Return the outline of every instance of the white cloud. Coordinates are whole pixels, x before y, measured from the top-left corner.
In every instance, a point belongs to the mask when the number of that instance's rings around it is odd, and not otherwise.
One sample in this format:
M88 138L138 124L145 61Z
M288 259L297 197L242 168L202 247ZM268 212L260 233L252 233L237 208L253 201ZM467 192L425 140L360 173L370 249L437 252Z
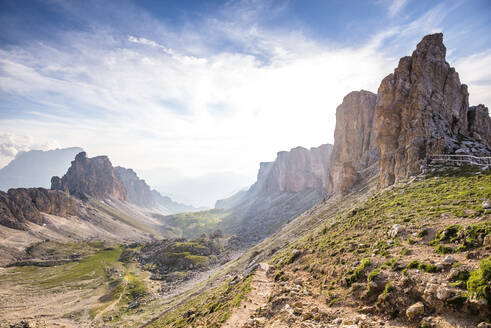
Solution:
M397 15L404 7L407 4L408 0L392 0L391 4L389 5L388 10L389 16L393 17Z
M0 91L22 97L47 109L29 108L29 118L0 119L0 130L19 135L29 134L41 143L57 139L62 147L81 146L91 155L108 154L114 164L146 171L166 166L184 177L198 177L220 170L247 177L253 182L260 161L273 160L277 151L289 149L299 145L309 147L333 141L336 108L349 91L364 89L376 92L382 78L393 70L399 57L393 55L393 48L383 49L392 38L405 45L404 55L424 33L438 29L445 11L441 5L416 21L399 26L392 26L376 35L365 44L352 47L341 47L311 39L298 31L264 29L254 20L260 13L239 8L232 16L242 18L229 20L210 19L201 29L180 31L178 37L167 31L154 38L138 36L134 33L118 36L103 28L85 33L65 33L63 45L55 47L44 44L33 44L27 47L0 50ZM479 81L478 70L463 62L456 67L464 67L463 80ZM216 40L233 40L234 46L218 51L212 47L220 42ZM149 181L152 185L165 185L166 181ZM166 28L153 25L155 31ZM2 152L12 151L8 145ZM471 94L475 86L471 83Z
M10 133L2 133L0 136L0 167L1 167L9 163L18 153L34 149L43 150L53 149L59 147L59 144L55 141L52 140L44 143L39 143L30 136L28 135L17 135Z
M454 65L462 82L469 85L470 101L470 106L482 103L489 107L491 106L491 73L487 68L491 67L491 49L486 51L461 58L455 61Z

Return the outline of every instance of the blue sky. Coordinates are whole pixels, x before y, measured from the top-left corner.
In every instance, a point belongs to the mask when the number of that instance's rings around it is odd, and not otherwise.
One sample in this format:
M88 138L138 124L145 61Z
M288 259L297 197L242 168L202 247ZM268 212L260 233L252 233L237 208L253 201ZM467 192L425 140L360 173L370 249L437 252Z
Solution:
M333 141L336 106L340 104L344 95L353 90L365 89L376 92L381 79L393 70L401 56L410 55L416 44L425 34L442 31L447 49L447 59L469 86L471 104L491 102L491 0L462 1L382 0L363 1L328 0L162 1L71 1L50 0L12 1L0 0L0 166L4 165L22 150L77 146L84 147L90 155L108 154L115 164L133 168L151 183L181 201L210 205L213 198L223 196L253 181L260 161L274 160L276 152L299 146L310 147ZM187 197L185 185L192 179L203 182L202 190L194 184L195 196ZM210 186L211 181L220 181L224 182L205 200L198 199Z

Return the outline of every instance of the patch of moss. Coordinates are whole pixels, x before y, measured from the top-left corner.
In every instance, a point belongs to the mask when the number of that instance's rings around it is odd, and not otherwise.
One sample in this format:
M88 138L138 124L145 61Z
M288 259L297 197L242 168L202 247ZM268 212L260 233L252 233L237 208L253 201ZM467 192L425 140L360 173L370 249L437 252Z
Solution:
M480 261L479 268L476 270L471 272L469 278L467 282L467 289L471 297L483 298L490 302L491 302L491 256L487 258Z
M366 268L370 265L370 259L368 258L364 258L359 265L354 271L348 273L348 276L346 277L346 281L348 288L352 284L360 280L362 277Z

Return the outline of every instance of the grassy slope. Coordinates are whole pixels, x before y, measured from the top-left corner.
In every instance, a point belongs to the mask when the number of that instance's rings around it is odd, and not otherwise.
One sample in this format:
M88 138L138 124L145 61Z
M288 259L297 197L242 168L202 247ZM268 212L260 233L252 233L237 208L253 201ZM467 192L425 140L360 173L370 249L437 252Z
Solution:
M277 278L283 280L294 279L306 272L311 277L308 282L311 289L331 305L335 304L353 306L376 305L381 312L389 312L393 317L404 311L408 305L420 299L420 295L413 295L405 304L389 305L385 309L382 300L403 289L398 284L404 277L411 276L413 282L422 285L429 279L425 275L442 275L441 279L446 280L441 268L434 264L442 262L447 253L452 253L457 260L461 259L467 269L476 271L472 273L481 286L475 287L465 281L459 285L461 292L458 301L462 303L468 298L479 296L477 290L483 290L486 285L490 288L489 273L486 281L484 269L477 270L480 260L469 260L467 253L474 249L482 259L481 266L487 268L485 255L490 253L483 248L482 241L491 231L490 211L483 209L482 202L491 198L491 173L477 174L471 170L462 170L394 187L384 192L375 194L366 201L351 209L338 213L334 219L316 231L306 236L278 254L270 261L276 265ZM364 303L353 299L353 290L350 286L360 282L366 290ZM371 291L368 283L378 277L386 288L378 291ZM389 237L389 231L395 223L404 227L405 232L396 237ZM452 238L439 238L457 226L460 233ZM298 261L292 258L292 249L302 250L305 255ZM442 253L440 246L446 247L447 251ZM457 261L456 268L463 264Z
M178 229L180 231L181 237L191 239L200 237L202 233L211 233L220 228L221 219L227 214L223 210L217 209L213 209L211 210L176 214L172 215L164 216L156 214L155 215L158 219L162 220L165 224Z
M489 172L477 175L471 170L461 170L397 185L382 192L357 192L341 200L331 200L308 211L276 234L254 248L237 262L247 263L252 255L261 260L270 258L270 262L274 264L278 280L293 280L300 277L307 277L306 286L318 297L331 306L345 305L356 307L361 304L352 299L353 293L350 285L356 282L364 283L384 277L382 289L372 291L375 295L373 302L377 302L377 296L382 295L380 299L387 299L401 287L396 283L410 273L416 280L425 275L439 274L434 264L445 256L438 251L437 244L443 244L450 248L456 258L465 259L465 252L483 249L478 243L466 250L459 248L475 237L471 234L479 225L481 242L483 235L488 234L490 226L489 213L482 208L482 201L491 198L491 176ZM184 301L179 308L169 312L161 319L153 323L151 327L183 326L187 322L189 327L200 325L212 327L220 322L205 305L207 294L213 297L226 296L230 291L218 288ZM432 242L443 229L457 222L464 233L453 241ZM388 238L388 232L395 223L404 227L405 233L394 238ZM473 274L475 281L489 285L484 272ZM475 271L479 265L478 260L463 260L468 268ZM404 308L383 309L383 302L378 302L381 311L390 311L394 317ZM291 259L292 249L300 249L304 255L298 260ZM194 312L193 321L188 321L181 316L188 311ZM471 293L466 292L467 284L462 284L462 295L471 297ZM399 304L402 308L408 304ZM410 298L408 302L416 301Z

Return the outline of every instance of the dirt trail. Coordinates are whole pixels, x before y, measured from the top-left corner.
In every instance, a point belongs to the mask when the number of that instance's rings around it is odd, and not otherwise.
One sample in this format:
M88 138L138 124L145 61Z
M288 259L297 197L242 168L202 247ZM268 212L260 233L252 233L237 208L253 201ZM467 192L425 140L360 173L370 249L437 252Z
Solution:
M265 263L260 263L259 267L255 272L251 284L252 291L247 295L247 299L242 302L239 307L234 310L231 316L222 326L222 328L240 328L252 317L256 310L267 303L273 288L273 281L267 277L267 273L269 265Z
M92 325L97 324L97 322L101 319L103 314L113 310L115 307L121 300L125 292L127 287L127 283L123 281L124 285L123 289L122 291L117 299L112 303L97 314L94 318L92 322Z

